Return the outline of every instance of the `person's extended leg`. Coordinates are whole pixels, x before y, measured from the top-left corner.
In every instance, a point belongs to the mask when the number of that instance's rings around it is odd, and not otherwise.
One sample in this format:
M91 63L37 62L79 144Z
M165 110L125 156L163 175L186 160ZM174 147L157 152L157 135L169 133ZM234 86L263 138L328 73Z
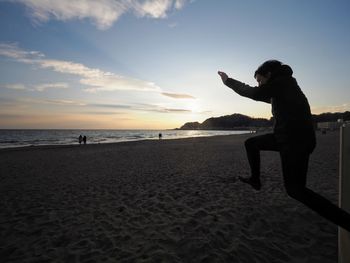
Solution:
M306 187L306 178L308 166L309 154L293 150L281 151L282 167L285 187L289 196L299 201L325 218L345 229L350 232L350 214L332 203L328 200L320 195L307 188Z
M261 189L260 174L260 150L273 151L279 151L278 146L275 140L275 136L272 134L266 134L264 135L257 136L249 138L245 142L245 146L247 154L248 160L251 170L251 178L238 177L242 182L250 184L254 189L259 190Z

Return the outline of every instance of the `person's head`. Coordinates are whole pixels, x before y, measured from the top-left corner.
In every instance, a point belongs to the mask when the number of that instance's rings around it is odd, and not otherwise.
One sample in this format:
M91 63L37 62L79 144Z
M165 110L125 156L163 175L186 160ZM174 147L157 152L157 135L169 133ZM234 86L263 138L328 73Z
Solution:
M257 81L259 86L263 85L264 84L269 80L277 76L284 75L292 76L293 72L290 66L286 65L281 62L277 60L270 60L266 61L258 67L254 74L254 77Z

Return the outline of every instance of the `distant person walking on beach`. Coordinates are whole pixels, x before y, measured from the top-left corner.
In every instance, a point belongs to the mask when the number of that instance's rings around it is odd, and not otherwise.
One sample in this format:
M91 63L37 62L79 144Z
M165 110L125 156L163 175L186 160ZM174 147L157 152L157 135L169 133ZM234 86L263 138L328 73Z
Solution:
M261 186L260 177L260 151L276 151L280 153L285 188L289 196L301 202L324 217L350 232L350 214L333 204L328 200L316 193L306 187L307 173L309 157L316 145L316 140L310 108L308 101L298 85L296 79L292 76L293 72L290 66L283 64L279 61L275 60L269 60L260 65L255 72L254 77L258 83L258 87L252 87L232 78L229 78L227 74L220 71L218 72L224 84L240 95L258 101L266 102L272 104L272 111L275 121L273 133L252 137L246 140L245 144L248 160L251 170L251 177L238 177L241 181L250 185L256 190L260 190Z
M80 135L78 139L80 145L82 143L83 139L82 135Z
M159 140L163 139L162 138L162 133L159 133Z
M84 144L86 144L87 140L87 138L84 134L83 139Z

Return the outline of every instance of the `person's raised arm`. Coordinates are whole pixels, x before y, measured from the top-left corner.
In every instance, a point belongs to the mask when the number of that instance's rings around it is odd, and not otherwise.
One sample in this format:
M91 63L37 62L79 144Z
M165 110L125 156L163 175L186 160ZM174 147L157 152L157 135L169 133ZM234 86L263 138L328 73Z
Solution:
M259 87L252 87L246 84L232 78L229 78L227 74L225 72L219 71L218 72L218 73L222 80L224 84L233 90L238 94L242 96L250 98L254 100L261 101L268 103L272 102L271 101L271 95L270 88L266 85Z

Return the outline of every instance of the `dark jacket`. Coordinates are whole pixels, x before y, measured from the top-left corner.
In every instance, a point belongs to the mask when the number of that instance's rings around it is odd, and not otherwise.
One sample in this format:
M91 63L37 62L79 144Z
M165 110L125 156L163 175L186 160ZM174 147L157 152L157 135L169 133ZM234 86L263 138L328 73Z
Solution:
M236 80L231 78L227 79L225 84L237 93L242 96L250 98L254 100L266 102L272 104L272 113L274 117L274 133L278 143L293 145L304 146L311 151L313 150L316 144L315 135L310 107L307 99L298 85L296 79L292 77L291 72L284 70L270 78L267 83L257 87L252 87Z

